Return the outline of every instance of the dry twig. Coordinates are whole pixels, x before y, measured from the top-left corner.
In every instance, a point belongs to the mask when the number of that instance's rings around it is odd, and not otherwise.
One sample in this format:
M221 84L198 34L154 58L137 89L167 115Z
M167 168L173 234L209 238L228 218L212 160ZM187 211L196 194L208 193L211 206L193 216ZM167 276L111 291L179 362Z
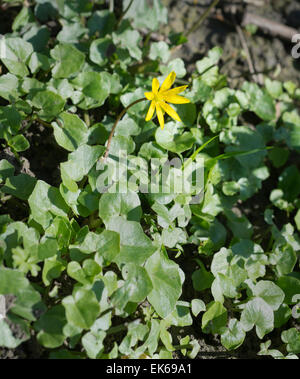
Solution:
M280 23L252 13L246 12L244 15L242 22L242 26L244 26L248 24L253 24L260 28L261 29L284 39L287 40L291 41L293 35L297 34L298 32L297 30L293 28Z

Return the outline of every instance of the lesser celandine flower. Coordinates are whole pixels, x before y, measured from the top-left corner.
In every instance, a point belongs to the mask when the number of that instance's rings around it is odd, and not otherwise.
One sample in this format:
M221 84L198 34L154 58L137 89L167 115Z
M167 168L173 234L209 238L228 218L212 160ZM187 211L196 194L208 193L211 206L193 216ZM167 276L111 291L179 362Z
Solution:
M144 92L146 98L151 101L150 107L146 116L146 121L149 121L153 116L155 109L158 119L159 123L162 129L164 128L164 112L170 115L173 119L177 121L181 121L180 117L174 109L167 103L180 104L188 103L191 101L186 98L177 94L182 93L187 87L187 85L182 86L171 89L170 88L174 82L177 74L173 71L166 77L159 90L159 82L157 78L154 78L152 82L152 92Z

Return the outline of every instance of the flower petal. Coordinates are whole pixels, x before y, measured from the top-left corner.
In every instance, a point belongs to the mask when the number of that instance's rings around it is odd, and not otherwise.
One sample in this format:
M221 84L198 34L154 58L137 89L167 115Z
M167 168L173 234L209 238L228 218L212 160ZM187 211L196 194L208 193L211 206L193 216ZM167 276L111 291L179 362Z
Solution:
M163 112L159 104L156 104L156 111L158 119L161 129L165 128L164 127L164 119Z
M152 83L152 91L155 95L156 94L158 93L159 85L160 85L158 80L157 78L153 78Z
M160 89L160 93L167 90L171 87L174 82L176 77L176 74L173 70L166 78L163 83Z
M152 101L148 110L145 120L147 121L151 120L151 119L153 116L155 109L155 103L156 102Z
M163 96L164 100L170 103L177 104L181 104L190 103L190 100L182 96L176 95L172 95L173 94L169 95L165 95Z
M175 95L184 91L188 86L189 85L186 85L182 86L176 87L170 90L165 91L164 94L164 95L169 94Z
M154 99L154 95L153 92L145 92L144 94L147 99L151 101L152 100Z
M175 119L175 120L180 122L181 120L179 116L175 110L168 104L163 102L161 102L160 105L165 111L168 114L174 119Z

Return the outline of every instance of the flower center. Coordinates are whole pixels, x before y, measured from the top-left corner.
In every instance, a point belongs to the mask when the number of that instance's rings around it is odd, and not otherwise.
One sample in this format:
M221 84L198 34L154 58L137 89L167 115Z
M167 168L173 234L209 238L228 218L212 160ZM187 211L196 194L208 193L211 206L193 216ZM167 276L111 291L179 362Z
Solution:
M157 93L158 94L154 94L154 100L155 102L159 102L163 101L163 96L162 98L161 94Z

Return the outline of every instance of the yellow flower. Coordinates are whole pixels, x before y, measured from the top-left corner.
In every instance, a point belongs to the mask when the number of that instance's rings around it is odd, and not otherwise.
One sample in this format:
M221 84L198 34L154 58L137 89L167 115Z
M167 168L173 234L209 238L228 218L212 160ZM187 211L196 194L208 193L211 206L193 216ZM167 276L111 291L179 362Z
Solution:
M151 101L151 103L147 114L145 120L148 121L152 118L155 110L158 118L159 123L162 129L164 128L164 111L177 121L181 121L180 117L176 112L167 102L175 104L182 104L191 102L188 99L178 95L178 94L186 89L187 85L182 86L171 89L170 88L175 81L176 75L173 70L166 78L163 83L159 90L159 82L157 78L154 78L152 82L152 92L144 92L146 98Z

